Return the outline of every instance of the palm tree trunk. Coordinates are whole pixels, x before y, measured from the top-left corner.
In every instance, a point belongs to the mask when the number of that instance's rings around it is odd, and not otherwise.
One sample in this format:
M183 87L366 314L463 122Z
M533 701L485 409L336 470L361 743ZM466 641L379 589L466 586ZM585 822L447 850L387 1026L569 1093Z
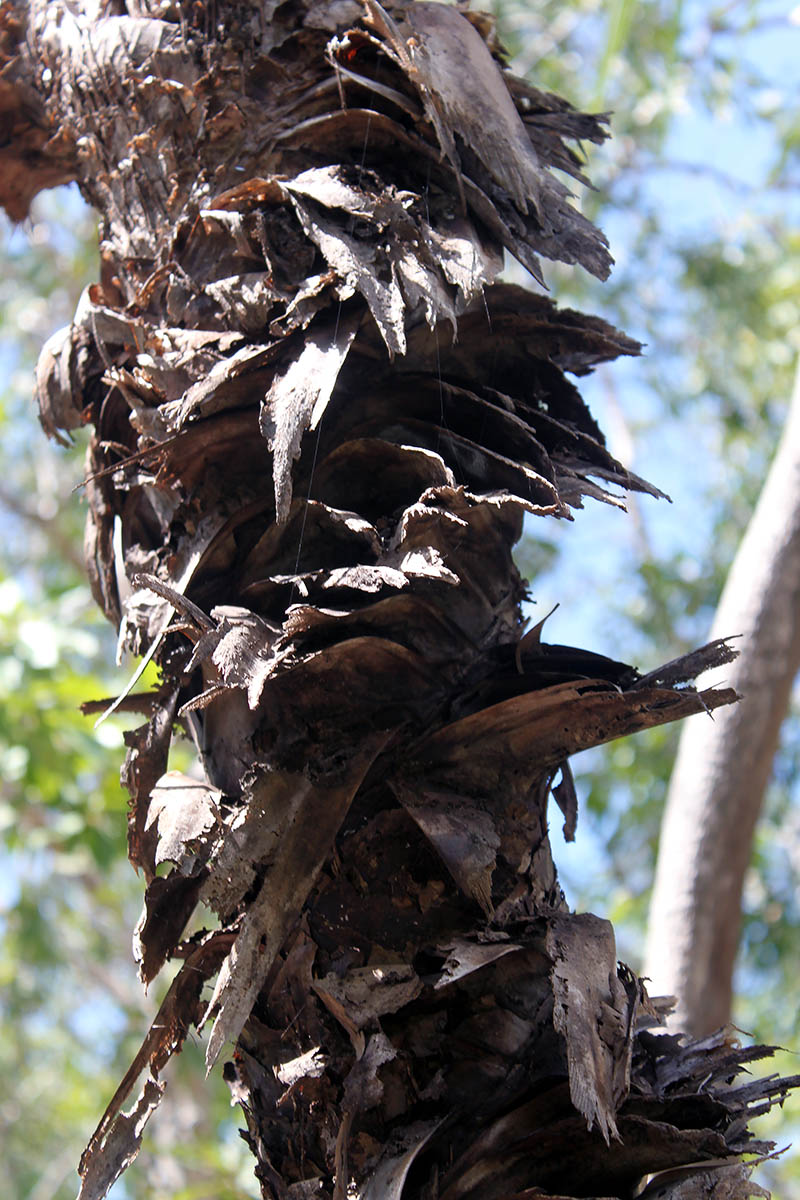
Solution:
M567 911L550 855L546 809L551 786L572 831L577 813L566 759L580 748L733 700L731 690L695 691L686 681L732 653L720 642L648 676L585 651L543 644L540 625L525 634L520 605L527 591L511 559L525 513L565 519L586 495L619 503L617 488L656 491L615 461L570 379L638 346L608 325L494 281L507 249L538 275L538 254L606 274L611 263L603 236L576 212L551 167L583 179L569 140L604 138L603 122L504 74L490 51L491 25L439 4L298 3L110 6L103 14L41 2L4 11L5 204L14 213L53 178L75 178L101 215L101 280L84 298L73 324L42 353L38 391L44 426L55 433L90 421L87 559L97 601L119 628L121 647L160 663L161 687L113 706L149 704L150 720L128 737L129 854L148 882L135 948L145 983L170 959L183 962L140 1051L90 1142L81 1165L82 1197L101 1197L135 1154L164 1087L159 1073L193 1026L209 1025L208 1063L233 1046L224 1074L242 1107L264 1197L382 1200L629 1195L651 1173L688 1168L669 1195L751 1195L740 1153L768 1150L747 1131L747 1115L782 1097L790 1082L735 1083L744 1063L769 1051L740 1049L724 1031L699 1046L658 1032L660 1009L617 957L609 923ZM196 740L199 770L191 777L168 772L170 741L183 729Z

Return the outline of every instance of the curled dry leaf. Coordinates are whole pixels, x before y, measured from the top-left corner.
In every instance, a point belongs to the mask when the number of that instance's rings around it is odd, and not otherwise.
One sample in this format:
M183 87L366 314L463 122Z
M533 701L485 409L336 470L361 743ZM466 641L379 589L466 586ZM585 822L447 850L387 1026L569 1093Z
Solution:
M177 771L168 771L157 783L151 793L145 829L157 823L156 866L170 860L185 873L189 873L194 863L196 850L209 842L209 834L219 826L221 793L201 781Z
M633 1018L624 989L617 977L615 943L611 924L588 914L568 918L556 918L549 925L546 948L553 959L554 1007L553 1024L566 1041L570 1094L575 1107L586 1116L590 1132L596 1123L606 1142L619 1136L615 1115L627 1094L632 1048Z

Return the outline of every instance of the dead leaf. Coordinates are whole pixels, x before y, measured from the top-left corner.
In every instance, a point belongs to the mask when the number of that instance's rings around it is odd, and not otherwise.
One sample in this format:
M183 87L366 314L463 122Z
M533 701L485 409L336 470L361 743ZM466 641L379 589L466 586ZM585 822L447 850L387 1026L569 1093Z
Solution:
M521 950L521 946L502 936L496 939L481 942L464 939L455 939L440 947L440 951L447 955L446 961L434 986L436 990L450 985L490 965L510 953Z
M439 1127L441 1122L419 1122L404 1129L394 1130L377 1166L371 1173L365 1185L359 1189L356 1200L401 1200L406 1179L415 1159Z
M157 825L158 839L155 856L156 866L165 861L172 861L185 873L190 873L196 858L195 852L199 843L208 844L208 834L220 824L219 807L221 793L202 781L190 777L178 771L169 771L159 779L151 793L145 829Z
M330 1000L336 1001L337 1020L339 1009L346 1015L348 1032L351 1028L360 1031L375 1022L383 1015L397 1011L417 997L422 992L422 983L411 965L403 963L374 964L361 968L352 968L342 977L330 974L313 982L314 990L331 1010Z
M141 1147L144 1127L152 1114L158 1106L167 1084L150 1077L146 1081L134 1107L126 1113L119 1113L104 1139L102 1154L94 1154L81 1161L81 1185L77 1200L102 1200L113 1184L136 1157Z
M469 896L479 904L487 916L492 916L492 876L496 863L496 853L500 846L500 839L492 818L492 814L464 796L427 789L419 792L393 785L393 789L403 805L436 850L458 886Z
M138 965L139 978L146 987L156 976L175 949L197 904L205 875L202 869L193 875L186 875L175 869L166 877L157 876L149 882L145 895L143 910L133 934L133 956Z
M302 776L273 772L262 777L258 783L269 797L269 823L274 839L274 848L257 896L250 902L231 950L223 965L203 1021L215 1014L205 1060L211 1068L226 1041L236 1041L248 1017L266 976L300 912L306 898L330 852L332 841L368 768L387 741L389 734L379 733L365 738L358 750L333 778L315 783Z
M81 1158L79 1170L82 1180L80 1200L102 1200L110 1186L139 1151L144 1126L161 1100L165 1085L158 1080L159 1073L172 1055L181 1048L191 1023L196 1020L199 997L206 980L214 973L230 944L231 935L219 932L210 934L189 956L171 984L146 1037L103 1115ZM134 1108L126 1115L119 1111L141 1075L146 1069L147 1077Z
M564 817L563 835L566 842L574 841L578 814L578 800L572 773L568 760L564 760L560 765L561 782L552 788L553 795Z
M354 1064L344 1082L343 1108L348 1115L352 1116L376 1106L381 1100L384 1090L378 1075L379 1067L397 1058L397 1051L387 1037L381 1031L370 1035L363 1053Z
M260 426L273 454L273 472L277 521L284 524L288 518L292 499L291 467L300 452L302 437L308 429L314 429L321 420L332 394L337 378L355 337L361 318L358 312L351 310L347 312L339 312L335 320L313 325L306 334L303 349L285 373L274 378L261 407Z
M616 1115L624 1094L619 1094L616 1085L620 1075L619 1060L629 1061L632 1050L632 1032L625 992L617 978L615 941L611 924L590 914L555 916L548 923L546 948L553 961L552 976L555 1002L553 1016L554 1028L565 1038L570 1094L574 1107L586 1117L589 1131L596 1123L606 1142L619 1138Z
M287 1088L305 1077L316 1078L323 1074L327 1061L319 1046L315 1046L308 1051L289 1061L282 1064L274 1070L277 1077Z

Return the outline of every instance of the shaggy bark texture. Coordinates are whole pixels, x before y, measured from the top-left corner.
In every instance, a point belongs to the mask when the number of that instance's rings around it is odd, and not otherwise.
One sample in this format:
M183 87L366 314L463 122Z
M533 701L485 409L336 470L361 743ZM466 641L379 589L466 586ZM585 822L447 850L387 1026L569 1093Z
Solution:
M233 1045L224 1073L242 1107L264 1197L388 1200L630 1195L652 1173L686 1168L655 1182L665 1196L753 1195L741 1152L767 1153L746 1122L784 1094L789 1081L740 1082L745 1063L770 1051L742 1049L725 1030L699 1044L659 1031L660 1008L617 957L609 923L567 911L549 852L546 808L551 787L572 837L577 811L567 760L575 750L733 700L731 690L696 692L688 680L733 654L722 641L648 676L592 653L543 643L541 624L525 633L520 606L527 590L511 559L525 514L562 519L588 495L620 504L619 488L658 492L614 460L571 379L638 346L604 322L494 281L507 250L538 276L540 255L608 273L606 240L577 212L552 167L583 181L572 141L603 139L605 122L502 72L490 21L440 4L316 3L33 3L2 8L0 109L9 132L1 151L0 201L18 218L39 188L74 178L101 215L101 277L39 361L38 395L44 428L56 435L89 421L87 561L96 599L119 629L120 648L160 663L162 685L150 695L122 695L112 707L146 708L149 721L128 736L129 854L148 884L135 949L145 983L170 959L183 962L150 1031L82 1158L82 1197L101 1197L133 1157L164 1088L159 1074L192 1025L208 1027L208 1064ZM191 778L167 770L175 729L195 738L199 769Z

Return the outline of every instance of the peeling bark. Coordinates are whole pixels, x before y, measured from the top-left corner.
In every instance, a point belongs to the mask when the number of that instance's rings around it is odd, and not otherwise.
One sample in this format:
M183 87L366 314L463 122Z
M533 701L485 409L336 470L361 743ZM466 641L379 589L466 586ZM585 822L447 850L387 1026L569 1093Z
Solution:
M541 254L605 275L611 265L605 240L573 207L551 167L584 179L570 140L604 138L604 122L508 76L489 48L487 20L434 4L327 3L103 6L102 11L41 1L7 10L2 45L15 122L32 90L30 188L49 185L55 150L101 215L101 277L41 362L37 388L43 423L52 434L89 422L87 560L95 594L127 650L159 662L163 683L152 695L117 699L151 714L129 738L130 854L148 884L136 949L145 982L171 957L183 961L165 1003L82 1158L83 1199L99 1197L135 1154L162 1087L158 1075L193 1025L211 1023L208 1062L234 1043L224 1074L243 1110L263 1195L270 1198L628 1196L649 1174L686 1167L688 1195L702 1195L708 1166L769 1150L749 1133L746 1120L782 1098L790 1082L735 1083L746 1062L771 1052L741 1050L722 1032L702 1045L658 1031L661 1012L617 955L608 923L568 913L550 856L546 811L552 782L574 833L567 758L578 749L734 700L732 689L696 691L692 676L731 657L723 641L643 678L634 668L524 632L520 604L527 591L511 559L525 513L567 519L586 495L620 505L628 489L660 493L614 460L570 376L640 347L604 322L494 281L506 249L536 273ZM168 774L169 737L185 727L199 751L196 780ZM215 927L181 939L197 904ZM21 203L14 179L0 198L12 212Z

